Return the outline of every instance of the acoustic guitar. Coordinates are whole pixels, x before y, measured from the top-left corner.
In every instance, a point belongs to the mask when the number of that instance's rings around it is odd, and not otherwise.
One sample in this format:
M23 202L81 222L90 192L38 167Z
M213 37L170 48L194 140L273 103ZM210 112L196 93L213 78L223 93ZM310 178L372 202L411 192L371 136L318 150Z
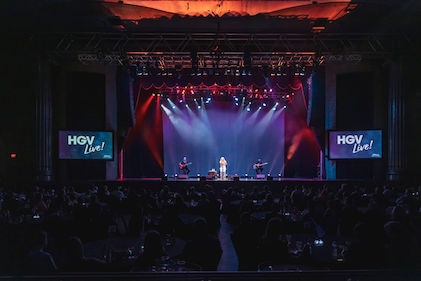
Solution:
M187 163L180 163L179 165L179 169L182 170L189 165L190 165L193 163L191 162Z
M261 164L257 163L253 165L253 169L257 169L263 166L268 164L268 162L263 162L265 163L259 163Z

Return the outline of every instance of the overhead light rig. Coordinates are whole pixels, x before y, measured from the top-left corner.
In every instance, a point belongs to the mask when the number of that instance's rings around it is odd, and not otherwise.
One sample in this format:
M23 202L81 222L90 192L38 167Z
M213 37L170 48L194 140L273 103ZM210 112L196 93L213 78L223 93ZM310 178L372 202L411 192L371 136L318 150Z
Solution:
M130 67L135 67L140 75L144 74L148 75L151 70L155 73L168 73L186 70L192 71L192 74L217 74L228 74L240 76L241 75L251 74L252 70L258 69L272 73L279 72L291 67L298 68L307 68L326 60L324 57L316 57L315 52L297 53L272 53L252 52L248 53L242 52L225 52L217 54L210 52L198 52L196 57L193 58L190 53L166 53L158 52L154 53L134 52L129 52L125 55L117 54L78 54L78 61L85 64L95 63L125 65Z
M411 38L397 34L357 34L309 33L297 34L275 33L159 33L125 33L121 32L110 33L88 32L86 33L51 33L41 34L32 39L57 60L87 63L108 63L112 64L135 63L158 63L161 68L207 68L214 67L216 63L222 68L237 67L248 64L244 59L246 54L250 55L252 67L274 66L284 63L300 63L308 65L343 62L349 61L358 62L364 59L381 59L411 47ZM192 51L194 51L196 61L192 62Z

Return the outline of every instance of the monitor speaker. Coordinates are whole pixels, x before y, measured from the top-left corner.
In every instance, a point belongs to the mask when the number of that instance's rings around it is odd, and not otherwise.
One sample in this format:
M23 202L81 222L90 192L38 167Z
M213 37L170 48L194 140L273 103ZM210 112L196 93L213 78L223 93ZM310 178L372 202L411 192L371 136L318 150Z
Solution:
M256 177L256 179L264 179L265 177L265 175L263 174L257 174Z

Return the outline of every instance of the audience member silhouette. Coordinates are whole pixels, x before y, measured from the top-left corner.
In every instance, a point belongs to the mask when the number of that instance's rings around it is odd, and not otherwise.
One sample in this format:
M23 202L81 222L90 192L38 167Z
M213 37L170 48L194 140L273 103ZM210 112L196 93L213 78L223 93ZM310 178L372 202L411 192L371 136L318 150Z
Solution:
M33 274L45 274L52 273L57 271L57 266L54 258L52 254L45 250L48 244L48 237L47 232L43 231L35 231L31 238L32 242L28 253L26 257L26 272Z
M73 237L67 238L64 244L64 251L63 264L60 268L60 271L65 272L99 272L106 271L108 267L107 263L103 260L93 257L86 257L83 244L79 237Z
M157 261L163 257L167 256L162 239L161 235L158 231L154 230L150 230L146 234L143 245L143 250L140 254L135 263L131 271L151 271L152 267Z
M384 224L384 228L386 239L386 248L388 261L388 265L392 267L407 267L420 266L413 264L419 261L419 244L418 237L414 236L414 233L407 223L407 217L405 209L401 205L396 205L392 210L391 219Z
M202 270L209 271L216 271L222 254L222 248L220 242L217 237L213 235L208 232L208 226L207 221L203 218L198 218L193 224L192 228L193 236L191 240L187 241L185 246L183 250L182 257L187 261L194 264L201 266Z
M254 220L249 212L243 212L240 217L240 222L237 228L236 227L231 235L231 239L234 247L236 251L239 264L239 270L257 270L257 241L260 236L258 224Z
M385 265L386 259L385 260L386 254L384 248L384 241L382 236L378 236L378 232L373 232L369 224L364 222L360 222L355 225L353 232L353 239L347 247L347 249L344 254L345 256L345 262L349 267L354 268L372 268L378 269Z
M259 240L257 249L258 251L258 261L263 262L284 263L287 261L288 253L288 242L284 234L285 227L284 223L280 217L273 217L266 223L265 231L263 235Z

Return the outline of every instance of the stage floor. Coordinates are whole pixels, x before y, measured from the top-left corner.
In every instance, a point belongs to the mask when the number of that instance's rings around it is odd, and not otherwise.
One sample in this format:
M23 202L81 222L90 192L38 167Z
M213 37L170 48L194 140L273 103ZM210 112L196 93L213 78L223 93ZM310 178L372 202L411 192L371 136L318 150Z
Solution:
M270 177L265 176L264 178L248 177L229 177L225 179L218 178L210 179L203 177L191 176L193 177L182 178L172 177L154 178L156 177L134 178L126 178L118 179L117 181L125 182L136 181L152 181L183 182L215 182L213 183L219 182L223 183L224 182L235 182L239 181L244 182L266 182L270 181L285 182L303 181L310 182L315 182L326 181L325 179L313 178L294 178L274 177Z

